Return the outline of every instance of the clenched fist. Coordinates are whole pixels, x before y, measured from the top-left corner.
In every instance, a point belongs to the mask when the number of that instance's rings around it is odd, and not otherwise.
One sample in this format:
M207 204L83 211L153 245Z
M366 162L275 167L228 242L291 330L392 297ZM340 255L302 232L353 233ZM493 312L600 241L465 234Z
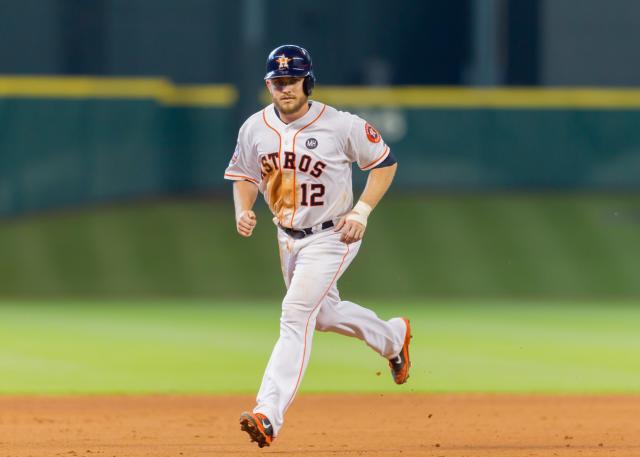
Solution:
M250 210L244 210L237 216L236 221L236 227L239 234L244 237L250 237L255 227L257 222L255 213Z
M366 228L366 226L359 222L348 218L347 216L341 218L337 224L334 230L337 232L341 232L341 241L348 244L358 241L362 239Z

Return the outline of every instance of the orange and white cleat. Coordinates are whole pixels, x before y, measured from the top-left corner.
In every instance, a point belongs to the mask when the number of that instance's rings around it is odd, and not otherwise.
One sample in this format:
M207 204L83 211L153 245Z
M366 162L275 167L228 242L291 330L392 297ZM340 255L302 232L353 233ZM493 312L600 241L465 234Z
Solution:
M260 413L255 413L243 412L240 416L240 420L241 430L247 432L251 438L251 442L257 442L259 447L262 448L271 444L274 438L272 425L267 417Z
M403 346L399 354L395 357L389 360L389 364L394 381L397 384L404 384L409 377L409 371L411 364L409 353L409 347L412 337L409 319L403 318L406 326L406 333Z

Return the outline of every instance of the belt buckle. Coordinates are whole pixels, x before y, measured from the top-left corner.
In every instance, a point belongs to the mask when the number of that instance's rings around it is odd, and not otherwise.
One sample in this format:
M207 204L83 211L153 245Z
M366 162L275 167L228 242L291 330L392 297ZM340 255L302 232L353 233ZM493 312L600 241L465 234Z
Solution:
M284 228L284 231L290 236L295 239L300 239L305 238L307 234L304 231L300 230L296 230L291 228Z

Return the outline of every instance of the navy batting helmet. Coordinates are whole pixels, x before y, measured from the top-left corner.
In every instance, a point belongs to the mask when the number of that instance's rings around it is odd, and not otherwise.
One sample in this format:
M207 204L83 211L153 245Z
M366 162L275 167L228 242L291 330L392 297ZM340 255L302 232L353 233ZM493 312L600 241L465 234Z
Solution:
M274 49L268 56L266 64L266 71L265 80L281 77L305 77L303 88L306 95L309 96L313 89L315 82L315 76L312 69L312 61L309 52L305 49L296 45L283 45Z

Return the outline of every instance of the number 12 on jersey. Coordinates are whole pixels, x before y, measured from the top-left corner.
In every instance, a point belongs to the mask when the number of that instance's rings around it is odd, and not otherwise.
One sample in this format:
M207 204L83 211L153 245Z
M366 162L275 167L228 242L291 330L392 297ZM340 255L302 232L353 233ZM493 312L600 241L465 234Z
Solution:
M321 200L325 193L325 186L322 184L314 184L304 183L300 185L302 194L301 199L301 206L321 206L325 203Z

